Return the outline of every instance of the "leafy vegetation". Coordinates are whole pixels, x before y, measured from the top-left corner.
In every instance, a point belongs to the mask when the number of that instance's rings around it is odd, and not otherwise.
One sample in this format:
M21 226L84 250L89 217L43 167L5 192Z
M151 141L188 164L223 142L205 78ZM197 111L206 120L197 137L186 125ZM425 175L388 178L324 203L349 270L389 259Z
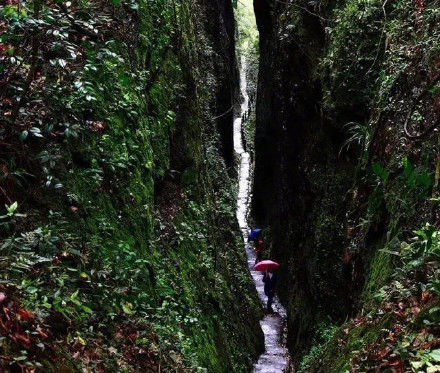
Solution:
M257 134L264 138L260 150L280 163L279 167L267 164L261 164L262 176L279 175L277 182L256 190L257 200L269 199L270 203L260 202L258 212L270 227L273 251L287 268L282 279L287 285L280 292L289 308L290 346L301 370L310 372L438 371L438 314L436 235L439 228L438 189L439 174L438 127L439 41L438 37L439 5L437 1L372 1L344 0L335 2L277 2L269 10L261 5L260 23L265 31L261 66L274 70L261 72L268 86L258 91L266 100L260 107L263 118L257 125ZM318 330L321 319L327 319L339 329L327 340L320 339Z
M316 331L316 335L313 342L313 345L309 351L302 359L300 364L298 368L298 372L306 372L310 371L311 365L325 350L328 344L331 340L337 330L337 327L326 322L322 322L317 325Z
M408 243L403 243L398 251L381 250L384 252L393 255L401 262L394 273L382 279L385 284L375 293L375 301L370 303L366 313L355 318L344 324L327 339L323 348L322 342L313 346L308 355L302 360L301 367L305 366L312 371L322 370L339 372L348 371L358 372L371 371L378 368L383 370L390 369L397 371L419 371L434 372L438 370L438 348L440 341L438 326L438 288L439 264L437 254L439 247L438 230L429 224L415 232L416 236ZM370 277L366 289L378 278ZM383 264L377 261L372 267Z
M350 215L355 218L346 222L350 228L347 261L353 261L353 270L360 249L367 251L359 256L368 259L368 268L357 308L359 313L349 322L341 326L340 330L312 361L311 369L317 371L328 365L327 371L403 371L409 370L434 372L438 370L436 355L438 333L436 323L437 289L436 226L426 222L436 224L437 205L431 197L437 194L438 178L434 173L437 161L436 138L428 128L436 117L436 64L438 45L430 36L437 18L437 2L417 2L416 6L403 2L368 2L347 1L336 5L327 24L326 33L328 40L316 72L323 83L323 106L341 129L344 118L352 118L355 122L342 127L346 137L340 152L351 158L350 147L356 146L362 150L353 155L358 166L352 191L353 199ZM417 144L406 127L408 123L408 117L414 133L427 135ZM410 238L409 232L419 226L424 227L416 231L416 238Z
M1 6L0 110L3 121L0 128L0 206L6 205L0 216L1 257L0 310L1 347L0 370L43 371L121 371L177 370L205 368L213 372L246 370L259 350L261 337L258 327L259 306L246 273L246 263L234 217L235 200L220 151L217 130L211 121L216 85L208 59L223 63L222 58L211 51L206 22L211 15L208 7L199 2L158 0L34 2L9 2Z

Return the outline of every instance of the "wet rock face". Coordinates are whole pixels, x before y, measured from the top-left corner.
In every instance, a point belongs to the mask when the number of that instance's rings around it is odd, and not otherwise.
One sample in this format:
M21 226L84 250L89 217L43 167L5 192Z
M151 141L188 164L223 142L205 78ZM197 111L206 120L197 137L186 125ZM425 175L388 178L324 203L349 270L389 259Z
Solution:
M202 23L202 27L196 31L201 45L205 43L210 48L196 47L201 49L204 78L206 86L212 86L209 99L209 106L204 109L208 110L219 135L219 141L218 145L227 167L232 169L233 163L233 106L238 96L239 88L238 70L235 52L235 22L232 4L228 1L202 1L197 16ZM171 145L171 168L182 173L191 163L192 152L188 143L189 139L186 127L178 127L171 135L170 139ZM184 117L196 109L197 102L190 99L196 92L196 85L192 76L187 75L185 83L185 93L182 97L179 106L182 117L178 118L182 123L189 119ZM188 63L184 60L183 64Z
M235 54L235 27L232 3L229 1L212 1L205 4L207 16L205 25L214 53L211 60L214 65L214 74L217 80L217 88L215 94L215 101L214 106L218 117L215 121L220 134L222 155L223 154L227 167L233 166L233 114L232 107L238 94L238 72Z
M344 318L349 312L353 299L346 295L350 292L349 270L343 266L343 230L340 225L344 218L344 195L350 186L351 168L349 162L337 158L341 143L338 130L331 122L324 119L321 113L321 90L319 81L315 81L312 74L318 56L323 46L323 30L316 18L305 16L301 21L302 40L282 36L285 31L280 15L286 6L267 0L255 0L254 4L260 33L260 63L257 108L256 141L256 161L253 212L258 223L270 230L271 255L282 263L279 291L283 302L288 306L289 346L292 352L297 353L309 343L314 323L322 315L327 315L336 320Z

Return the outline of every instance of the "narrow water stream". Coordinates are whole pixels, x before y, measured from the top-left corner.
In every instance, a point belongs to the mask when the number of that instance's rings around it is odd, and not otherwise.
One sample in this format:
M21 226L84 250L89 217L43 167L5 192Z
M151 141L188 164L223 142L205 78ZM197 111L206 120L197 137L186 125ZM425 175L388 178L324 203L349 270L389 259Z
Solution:
M243 128L243 115L248 113L249 105L249 98L247 92L246 67L246 59L243 55L241 59L240 87L243 98L239 113L234 121L234 149L239 158L238 181L237 219L244 238L249 269L260 299L263 305L266 305L267 298L264 293L264 285L262 281L262 274L253 270L256 258L255 253L252 248L247 243L247 236L249 232L248 218L251 195L251 162L249 153L245 151L243 144L242 132ZM265 351L259 358L257 362L254 366L254 372L258 373L263 372L267 373L290 372L290 358L286 346L286 312L276 296L274 300L273 307L274 312L266 315L260 322L261 327L263 331L265 340Z

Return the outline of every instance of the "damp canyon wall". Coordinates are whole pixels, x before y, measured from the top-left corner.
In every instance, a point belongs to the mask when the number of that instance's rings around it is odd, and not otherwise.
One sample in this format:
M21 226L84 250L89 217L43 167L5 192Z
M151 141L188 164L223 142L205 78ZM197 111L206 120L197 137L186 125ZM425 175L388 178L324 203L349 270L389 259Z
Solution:
M438 194L437 132L435 128L438 122L438 43L435 39L437 34L438 14L436 2L380 1L365 2L354 0L305 3L296 1L253 0L260 36L260 58L255 146L256 156L253 213L256 223L264 227L268 255L281 262L279 294L288 309L289 347L301 371L367 371L393 359L409 367L408 357L383 355L379 358L371 352L387 339L379 329L390 325L391 316L386 323L383 315L392 314L401 298L392 298L385 307L380 292L388 286L402 265L400 248L414 236L413 231L427 224L438 225L438 210L432 198ZM417 332L408 329L392 343L402 343L403 334ZM411 299L422 299L421 285ZM419 284L408 273L405 278L408 283ZM363 323L355 321L370 314ZM409 295L402 304L410 304Z

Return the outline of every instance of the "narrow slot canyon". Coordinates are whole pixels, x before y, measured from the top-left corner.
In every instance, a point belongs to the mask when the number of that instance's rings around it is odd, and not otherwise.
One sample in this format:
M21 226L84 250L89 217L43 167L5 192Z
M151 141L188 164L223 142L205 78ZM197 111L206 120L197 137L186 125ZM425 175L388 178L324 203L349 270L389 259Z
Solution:
M0 371L7 373L66 372L349 373L440 373L440 0L96 0L80 1L9 0L0 5Z
M256 59L256 55L252 53L251 48L255 46L255 40L249 39L241 41L239 33L239 44L240 48L237 52L240 59L240 89L242 102L235 116L233 129L234 133L234 151L238 158L238 175L237 220L243 237L249 269L260 300L264 308L268 298L265 293L262 273L254 270L254 266L257 262L257 257L248 239L250 228L249 224L253 170L250 153L246 149L244 135L246 126L253 126L249 121L255 120L254 107L249 104L248 78L257 78L255 74L249 74L250 59ZM290 371L292 366L286 346L287 331L286 326L286 311L277 298L275 298L272 312L264 316L260 323L261 328L264 334L264 352L258 359L253 369L254 373L281 373ZM246 21L256 27L253 23L253 11L251 3L240 5L244 8L238 14L242 17L249 17ZM253 138L247 139L253 142Z

